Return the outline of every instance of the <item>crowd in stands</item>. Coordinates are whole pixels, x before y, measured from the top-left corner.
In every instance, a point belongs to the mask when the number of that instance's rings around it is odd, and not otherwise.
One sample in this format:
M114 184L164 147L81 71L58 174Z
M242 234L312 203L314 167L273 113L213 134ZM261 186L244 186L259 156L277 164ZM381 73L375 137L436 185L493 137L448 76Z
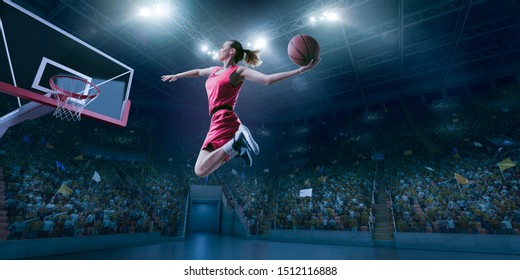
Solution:
M86 146L108 148L119 151L130 152L146 152L148 148L151 132L153 130L154 122L148 118L133 118L126 127L116 127L109 124L101 123L98 121L86 118L79 123L78 122L77 129L81 136L81 144Z
M355 170L345 168L340 162L328 167L305 168L300 171L291 171L290 175L280 176L276 215L273 221L273 227L280 229L307 229L360 231L368 229L372 206L371 197L373 186L374 165L369 163L358 166ZM312 197L302 197L299 191L312 188Z
M392 200L397 230L412 232L467 233L519 234L520 214L520 192L519 188L520 172L516 166L501 170L497 164L506 159L517 160L520 155L518 144L518 135L520 120L518 107L509 107L506 111L502 107L512 102L516 104L516 100L510 100L510 94L505 94L500 98L488 92L470 99L458 98L452 102L443 101L428 106L415 107L413 114L415 119L427 128L428 136L438 144L441 154L436 156L425 156L405 157L386 162L386 175L388 192ZM510 142L489 141L498 134L501 141L505 139ZM507 89L518 96L518 87ZM463 177L456 181L455 173ZM434 114L440 114L439 118L433 118ZM498 108L492 104L502 104Z
M416 166L408 168L407 172L403 172L400 166L404 162L396 162L388 167L388 173L388 193L391 197L395 217L397 230L405 232L467 233L518 234L518 226L520 222L520 212L518 206L520 202L520 193L518 181L520 173L512 169L505 170L503 179L497 164L501 160L485 155L464 155L459 159L453 158L439 159L434 162L422 160L415 161ZM457 181L454 175L456 173L467 179L467 181ZM428 165L433 171L428 170L423 167ZM518 153L509 153L510 156L514 155L518 156Z
M374 195L388 195L393 216L389 217L398 232L520 234L520 169L516 166L501 170L496 164L508 158L514 162L520 158L520 111L516 105L518 87L513 87L501 96L486 94L438 100L429 103L352 116L348 118L289 127L251 128L262 149L252 168L245 168L240 160L233 160L206 178L198 178L193 171L194 162L205 134L204 129L194 135L187 135L180 129L170 132L164 129L164 124L147 118L130 119L129 127L112 130L93 122L77 125L54 120L51 116L25 122L9 129L0 142L0 162L3 166L6 191L5 204L8 212L10 239L25 239L98 235L158 231L164 236L183 234L187 197L190 184L209 184L222 185L230 203L236 210L248 233L256 235L267 234L270 229L368 231L374 220ZM102 149L138 152L149 156L146 162L117 161L101 158L82 156L82 147L91 145ZM375 151L385 156L380 162L370 158ZM312 189L312 196L301 195L301 191ZM99 174L100 180L94 180L94 173ZM376 191L375 182L383 183ZM456 181L455 173L461 176Z
M6 206L10 224L10 239L77 236L156 231L160 231L163 236L175 236L184 225L184 216L188 186L195 177L191 175L191 169L180 168L173 173L162 165L137 164L77 156L81 151L81 146L75 145L74 128L66 132L55 127L58 122L43 119L35 122L27 122L10 129L2 139L2 160L4 167L4 179L7 183L6 194ZM95 172L99 175L99 180L93 180ZM56 140L61 136L60 146ZM45 142L40 139L50 139Z

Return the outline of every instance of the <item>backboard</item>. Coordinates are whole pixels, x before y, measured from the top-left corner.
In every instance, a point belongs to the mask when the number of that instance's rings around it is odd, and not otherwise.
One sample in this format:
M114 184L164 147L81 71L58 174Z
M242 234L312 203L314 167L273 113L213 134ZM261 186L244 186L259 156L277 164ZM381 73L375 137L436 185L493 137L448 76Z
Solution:
M49 85L50 77L57 75L70 75L80 77L98 86L100 90L100 95L83 109L82 115L120 126L126 126L130 107L129 95L134 71L129 67L92 46L48 22L9 0L0 0L0 127L4 126L4 131L0 131L0 137L7 128L24 120L37 118L54 110L57 101L51 96L52 91Z

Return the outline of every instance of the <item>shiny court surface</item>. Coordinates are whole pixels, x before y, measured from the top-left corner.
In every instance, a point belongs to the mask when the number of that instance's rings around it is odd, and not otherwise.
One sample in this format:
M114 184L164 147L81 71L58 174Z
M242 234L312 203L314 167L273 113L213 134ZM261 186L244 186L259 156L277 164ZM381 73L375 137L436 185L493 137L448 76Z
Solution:
M520 260L520 255L475 253L467 252L432 251L422 250L399 249L384 247L359 247L277 242L272 242L265 240L246 240L238 237L223 235L198 233L191 234L182 242L167 242L153 245L71 254L51 256L36 259L59 260Z

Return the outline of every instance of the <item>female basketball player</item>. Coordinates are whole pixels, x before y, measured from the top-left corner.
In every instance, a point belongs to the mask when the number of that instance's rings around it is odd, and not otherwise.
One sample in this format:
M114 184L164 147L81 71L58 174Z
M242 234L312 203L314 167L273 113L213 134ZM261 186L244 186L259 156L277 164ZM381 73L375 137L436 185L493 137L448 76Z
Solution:
M209 76L205 84L207 92L211 122L210 127L197 159L194 170L197 176L206 177L229 159L236 157L242 157L248 166L252 166L252 153L259 154L259 148L247 127L242 125L237 115L233 110L243 82L247 80L268 85L292 77L310 69L317 65L319 61L312 60L308 65L302 66L295 70L267 75L244 66L237 66L238 62L245 58L245 63L253 67L262 64L257 51L249 50L242 47L241 43L235 40L229 40L224 43L218 54L218 58L223 64L222 68L217 66L203 69L196 69L172 75L163 75L160 80L172 82L179 78L190 77Z

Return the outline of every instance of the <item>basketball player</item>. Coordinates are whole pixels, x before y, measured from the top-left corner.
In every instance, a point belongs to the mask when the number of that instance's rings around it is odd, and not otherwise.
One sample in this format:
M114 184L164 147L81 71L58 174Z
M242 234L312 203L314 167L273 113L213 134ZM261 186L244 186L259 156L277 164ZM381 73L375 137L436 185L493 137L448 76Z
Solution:
M313 60L307 65L294 70L267 75L245 66L238 66L237 63L245 58L245 64L253 67L260 65L259 51L244 49L239 41L229 40L224 43L218 54L218 59L223 63L222 67L215 66L203 69L196 69L172 75L163 75L160 80L171 82L175 81L179 78L190 77L209 76L205 84L207 92L211 122L210 127L197 159L194 169L197 176L204 177L210 174L228 160L240 156L248 166L252 166L252 154L259 154L259 148L247 127L242 125L234 109L242 84L246 80L269 85L294 76L311 69L319 63Z

